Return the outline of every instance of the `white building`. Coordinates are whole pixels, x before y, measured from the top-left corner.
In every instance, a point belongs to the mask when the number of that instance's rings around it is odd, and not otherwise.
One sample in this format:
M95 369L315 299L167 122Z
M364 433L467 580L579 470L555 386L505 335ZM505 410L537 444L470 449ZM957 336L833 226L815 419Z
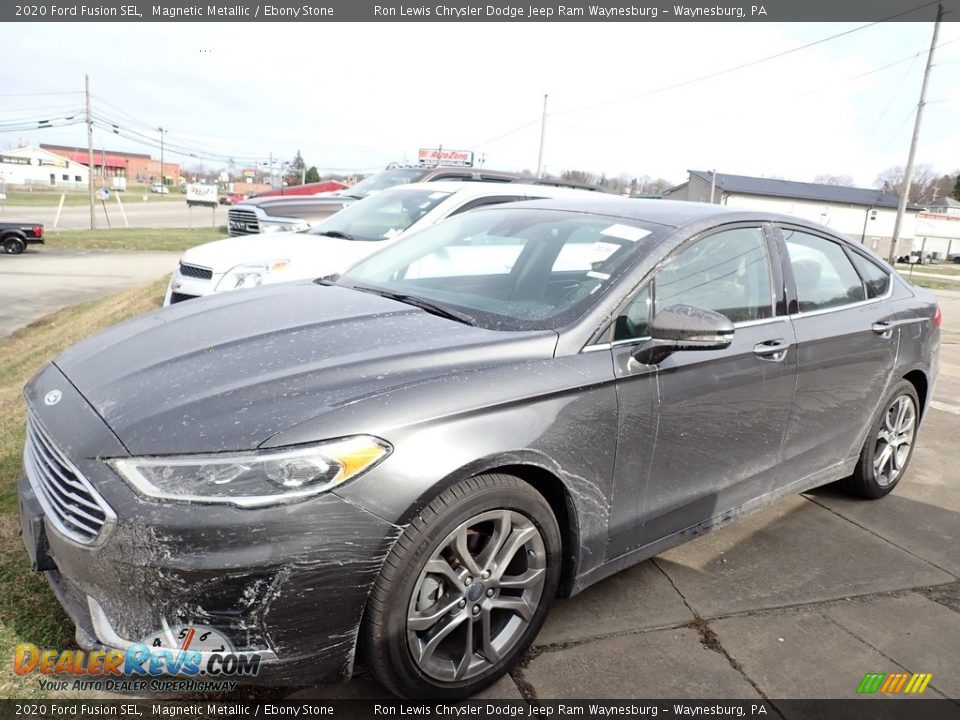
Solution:
M89 174L86 166L35 146L27 146L21 148L0 151L0 184L7 187L16 186L68 189L82 189L87 187Z
M862 242L883 257L888 255L899 198L879 190L809 183L690 170L688 182L670 189L662 195L666 199L711 202L747 209L763 210L793 215L820 223L846 235L857 242ZM897 255L909 254L913 244L919 207L908 206L901 228Z

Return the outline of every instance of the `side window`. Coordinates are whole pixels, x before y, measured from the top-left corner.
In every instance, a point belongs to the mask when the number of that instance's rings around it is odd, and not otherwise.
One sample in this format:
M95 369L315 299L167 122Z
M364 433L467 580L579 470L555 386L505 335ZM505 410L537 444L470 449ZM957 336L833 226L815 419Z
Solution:
M800 311L805 312L841 306L865 300L864 285L840 244L821 237L789 228L780 228L786 244L796 286Z
M684 304L720 312L735 323L769 318L773 316L773 297L770 266L763 230L757 227L726 230L707 236L681 252L659 272L655 279L656 311L673 305Z
M873 262L855 252L850 252L853 262L862 278L866 289L867 298L874 298L883 296L888 290L891 280L888 272Z
M640 290L635 298L621 315L617 318L614 336L614 341L635 338L645 337L649 335L649 325L652 312L652 301L651 284L648 283L644 288Z

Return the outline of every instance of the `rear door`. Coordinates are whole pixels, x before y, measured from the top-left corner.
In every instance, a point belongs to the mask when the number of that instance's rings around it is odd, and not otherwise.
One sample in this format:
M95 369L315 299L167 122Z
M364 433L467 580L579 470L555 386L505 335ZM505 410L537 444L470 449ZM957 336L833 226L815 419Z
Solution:
M784 443L784 458L779 484L810 483L814 477L822 477L824 482L838 478L841 467L858 455L865 432L889 384L897 352L900 333L896 314L885 300L892 286L887 271L829 236L785 224L778 227L784 258L791 319L797 342L798 379ZM856 265L867 263L859 272Z

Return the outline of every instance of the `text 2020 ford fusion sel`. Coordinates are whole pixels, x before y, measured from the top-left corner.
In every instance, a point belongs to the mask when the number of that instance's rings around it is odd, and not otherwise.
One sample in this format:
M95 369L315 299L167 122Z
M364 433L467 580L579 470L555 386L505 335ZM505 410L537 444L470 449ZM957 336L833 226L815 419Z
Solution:
M80 645L118 647L191 622L213 627L238 650L261 654L260 682L294 684L349 677L357 654L389 689L407 696L452 697L472 694L500 677L533 641L554 596L574 594L598 580L733 518L795 493L839 479L853 495L878 499L902 481L936 373L940 316L931 294L912 287L861 246L799 219L694 204L591 197L504 205L457 216L373 255L337 280L283 284L197 300L130 320L67 350L28 384L29 426L20 496L25 543L77 626Z

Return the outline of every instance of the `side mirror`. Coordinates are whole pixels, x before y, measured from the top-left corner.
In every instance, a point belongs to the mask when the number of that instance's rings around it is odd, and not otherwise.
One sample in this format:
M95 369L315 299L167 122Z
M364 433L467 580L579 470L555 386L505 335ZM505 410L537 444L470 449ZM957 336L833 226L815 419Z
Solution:
M687 305L673 305L659 312L653 319L649 328L651 339L637 348L633 355L638 362L649 365L658 364L675 351L714 350L729 348L734 336L734 326L727 317L714 311Z

